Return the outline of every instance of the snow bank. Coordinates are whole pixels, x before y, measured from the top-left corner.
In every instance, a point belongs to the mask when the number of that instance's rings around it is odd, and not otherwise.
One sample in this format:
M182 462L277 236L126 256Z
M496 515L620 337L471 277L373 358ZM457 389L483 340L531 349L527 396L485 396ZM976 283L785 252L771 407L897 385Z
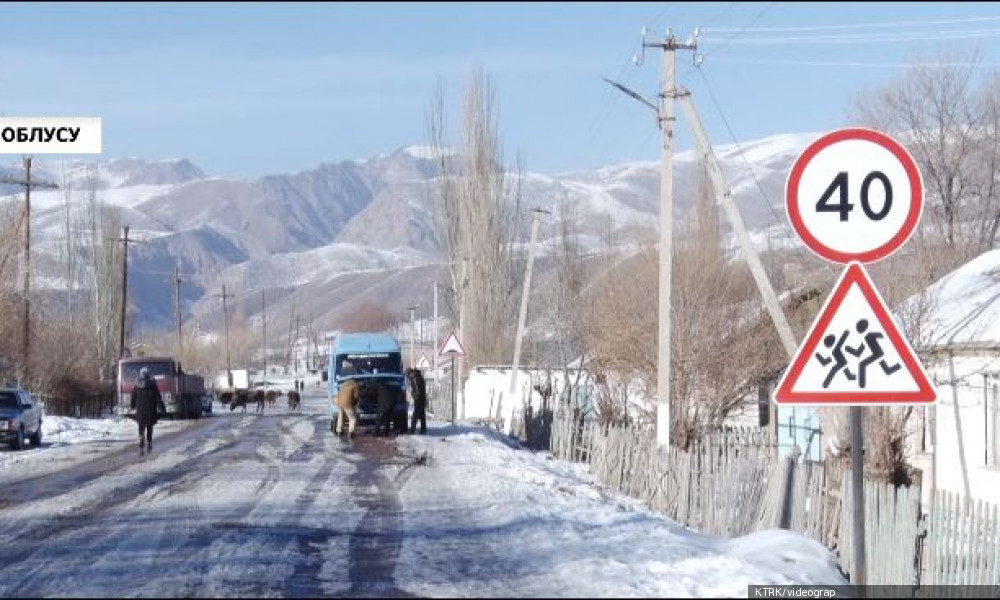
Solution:
M45 416L42 423L43 440L47 442L77 443L131 434L135 434L136 428L134 421L126 419L117 420L113 419L78 419L69 417Z
M644 508L638 501L609 491L591 477L584 466L550 459L549 454L515 450L516 443L490 430L471 427L450 428L433 422L427 436L403 436L396 441L402 455L424 458L424 466L414 467L399 496L406 516L404 541L395 575L399 586L412 593L429 596L547 596L554 597L687 596L746 596L748 584L845 584L831 553L817 543L791 531L767 531L732 540L695 533Z

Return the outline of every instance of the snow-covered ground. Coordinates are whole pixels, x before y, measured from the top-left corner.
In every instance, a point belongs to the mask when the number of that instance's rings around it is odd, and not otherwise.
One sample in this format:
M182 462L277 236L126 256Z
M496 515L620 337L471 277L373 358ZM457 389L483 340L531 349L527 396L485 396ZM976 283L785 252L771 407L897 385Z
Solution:
M5 556L0 596L326 596L523 596L566 597L649 596L746 596L748 584L787 583L845 584L827 550L796 533L769 531L732 541L694 533L597 484L583 467L517 448L516 443L489 429L430 422L428 435L374 438L362 431L352 442L331 435L325 397L307 387L301 412L289 412L283 403L265 414L219 411L208 419L159 425L153 454L138 455L132 423L48 418L44 447L23 452L0 451L0 544Z
M69 467L78 462L122 446L126 442L138 442L138 431L136 423L129 419L80 419L47 415L43 417L42 444L40 448L29 447L21 452L0 446L0 485L12 478L22 477L27 470L33 475L41 475ZM153 428L156 435L178 431L192 425L193 421L161 421Z
M396 442L403 455L426 456L427 465L416 469L400 492L406 523L396 577L410 593L428 596L505 596L580 597L745 596L750 584L845 584L830 553L816 542L789 531L768 531L733 540L700 535L643 508L638 502L605 489L590 476L584 466L551 459L548 454L512 449L506 439L488 429L469 427L450 428L440 424L431 431L440 435L402 437Z

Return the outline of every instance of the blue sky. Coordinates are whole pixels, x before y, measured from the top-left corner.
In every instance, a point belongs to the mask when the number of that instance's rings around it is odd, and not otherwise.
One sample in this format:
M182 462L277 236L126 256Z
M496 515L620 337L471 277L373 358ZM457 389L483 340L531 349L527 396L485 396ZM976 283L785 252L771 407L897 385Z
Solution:
M943 53L978 49L983 73L1000 62L1000 5L983 3L632 3L140 4L0 4L0 113L6 116L102 116L105 157L188 158L213 175L243 177L303 170L324 162L365 158L426 141L425 115L436 81L443 79L453 107L468 72L477 64L493 76L497 85L503 143L510 154L519 149L530 171L559 172L658 157L659 147L653 113L605 85L601 76L617 79L653 99L660 79L661 52L649 51L641 69L630 64L644 25L660 36L669 25L682 37L702 25L702 72L693 67L690 53L678 54L679 82L693 91L713 143L731 142L722 114L740 141L786 132L824 131L848 124L845 111L855 93L898 76L907 60L939 60ZM677 146L691 147L686 124L680 122Z

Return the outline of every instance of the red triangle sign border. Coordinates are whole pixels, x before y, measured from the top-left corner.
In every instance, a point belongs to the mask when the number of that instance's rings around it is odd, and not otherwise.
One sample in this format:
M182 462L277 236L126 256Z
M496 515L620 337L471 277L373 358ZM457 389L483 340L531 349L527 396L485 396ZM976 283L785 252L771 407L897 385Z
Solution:
M903 336L861 263L852 261L846 268L818 315L788 368L782 376L773 396L774 402L779 405L815 406L929 405L936 401L936 392L918 361L909 343ZM794 392L793 389L827 329L853 285L858 287L918 388L917 391L892 392L888 391L866 391Z
M438 352L439 356L451 355L466 356L466 353L462 344L457 335L456 331L452 330L446 338ZM459 350L447 350L452 342L453 339L455 344Z

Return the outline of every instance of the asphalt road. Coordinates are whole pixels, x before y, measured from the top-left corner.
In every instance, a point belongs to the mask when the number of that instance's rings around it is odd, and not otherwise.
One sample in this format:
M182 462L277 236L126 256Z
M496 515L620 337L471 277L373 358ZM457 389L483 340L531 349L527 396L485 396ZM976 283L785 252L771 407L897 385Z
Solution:
M332 436L323 397L305 396L301 412L289 412L284 404L263 414L222 411L173 433L154 435L154 451L142 454L132 441L66 468L36 476L29 470L0 489L0 597L49 596L263 596L274 597L355 596L406 597L393 578L402 542L401 509L398 492L417 463L411 458L397 456L394 439L375 438L360 432L352 442Z

